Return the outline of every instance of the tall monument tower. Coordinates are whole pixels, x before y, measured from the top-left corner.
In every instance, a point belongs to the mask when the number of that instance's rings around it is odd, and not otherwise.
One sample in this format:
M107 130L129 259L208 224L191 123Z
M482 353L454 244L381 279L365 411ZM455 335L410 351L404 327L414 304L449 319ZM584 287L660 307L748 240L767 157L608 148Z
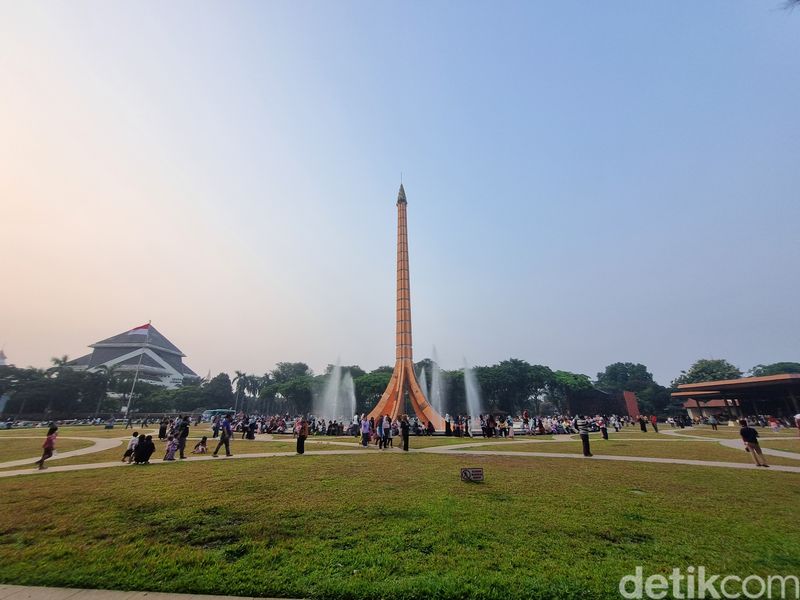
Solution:
M407 396L415 413L423 424L432 422L437 431L444 431L444 420L427 401L416 379L413 362L409 266L407 226L407 201L402 183L397 198L398 222L397 251L397 310L396 333L396 363L389 383L379 402L370 413L369 417L376 417L388 414L393 420L404 412L405 402Z

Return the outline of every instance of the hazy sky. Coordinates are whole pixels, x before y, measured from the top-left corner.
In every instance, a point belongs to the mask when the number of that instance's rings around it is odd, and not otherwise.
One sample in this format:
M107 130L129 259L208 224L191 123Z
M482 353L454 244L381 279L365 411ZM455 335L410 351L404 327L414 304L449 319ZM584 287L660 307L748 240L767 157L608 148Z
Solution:
M337 359L369 369L394 362L395 202L401 170L408 198L415 359L430 356L434 343L446 369L515 357L593 376L614 361L643 362L665 384L699 357L724 357L745 369L762 362L800 359L800 232L800 11L783 11L780 0L572 2L206 2L0 1L0 342L14 364L44 367L53 355L81 356L89 344L149 320L188 355L186 363L199 373L239 370L262 373L279 361L305 360L317 371Z

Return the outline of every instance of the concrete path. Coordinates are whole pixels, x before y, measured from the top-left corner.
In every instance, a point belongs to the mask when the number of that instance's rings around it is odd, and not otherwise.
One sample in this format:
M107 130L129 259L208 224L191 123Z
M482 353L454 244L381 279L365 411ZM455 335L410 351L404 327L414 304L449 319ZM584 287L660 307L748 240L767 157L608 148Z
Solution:
M762 447L762 454L791 459L800 461L800 453L779 450ZM719 443L724 446L738 450L743 450L743 442L740 440L720 440ZM769 442L772 439L785 439L783 438L758 438L761 442L765 441Z
M80 449L64 452L59 452L56 444L56 454L47 461L47 464L61 459L89 454L110 449L120 445L129 438L98 438L67 436L63 436L58 439L73 439L93 442L93 445ZM41 457L41 450L40 453L34 457L0 463L0 469L17 467L18 466L27 466L32 468L33 464ZM3 436L0 440L5 439L11 439L30 438L38 439L44 442L43 436Z
M225 596L211 595L147 592L96 590L8 585L0 585L0 600L135 600L227 600L252 600L252 597Z
M303 458L294 452L263 452L259 453L238 454L228 457L221 455L217 457L210 455L193 456L184 460L164 461L160 459L150 459L150 465L139 465L124 463L120 461L81 464L58 466L51 466L44 470L34 468L0 471L0 478L24 475L37 475L53 473L112 468L145 469L152 465L203 461L222 461L257 458L271 458L290 457ZM321 450L317 451L307 450L304 455L357 455L372 454L368 449L354 449L352 450Z
M585 457L581 454L570 453L532 452L502 451L472 450L457 450L453 452L441 452L445 454L480 455L497 456L523 456L549 458L564 458L591 461L601 460L669 464L678 464L691 466L745 469L758 469L754 463L741 463L668 458L644 457L613 455L605 455L595 454L591 457ZM800 473L800 466L787 466L771 465L770 470L796 473ZM419 451L430 451L430 448Z

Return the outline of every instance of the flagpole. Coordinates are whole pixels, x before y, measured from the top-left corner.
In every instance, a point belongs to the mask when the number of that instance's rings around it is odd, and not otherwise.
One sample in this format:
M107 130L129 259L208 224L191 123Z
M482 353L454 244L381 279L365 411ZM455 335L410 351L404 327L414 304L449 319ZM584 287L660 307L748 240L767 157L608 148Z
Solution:
M140 354L136 369L134 378L131 389L129 395L126 411L126 418L131 420L130 411L133 394L136 384L138 380L139 371L143 356L146 348L149 341L149 334L151 321L148 321L148 326L146 335L145 346L143 350Z

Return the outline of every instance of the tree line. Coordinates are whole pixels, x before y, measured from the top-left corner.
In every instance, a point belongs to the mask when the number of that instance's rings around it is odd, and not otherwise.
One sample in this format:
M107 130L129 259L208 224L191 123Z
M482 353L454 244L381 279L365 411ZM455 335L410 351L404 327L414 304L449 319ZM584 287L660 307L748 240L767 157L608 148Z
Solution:
M669 387L659 385L644 364L619 362L609 365L593 379L586 375L532 364L520 359L513 358L488 366L478 366L473 369L480 388L484 411L518 414L527 409L533 414L568 412L571 402L582 394L595 389L614 394L627 390L637 393L642 411L647 414L676 414L682 410L681 401L671 401L670 393L680 384L739 378L745 374L728 361L721 359L700 359L674 379ZM334 367L330 364L323 374L315 374L304 362L278 362L274 369L261 375L235 371L233 379L226 373L173 389L166 389L139 379L136 384L131 408L140 414L151 413L197 412L204 409L229 408L251 413L311 413L315 395L320 395ZM4 418L27 415L38 415L55 418L117 414L128 401L133 375L102 367L95 371L76 371L66 366L68 357L53 358L49 370L0 366L0 404ZM377 402L388 384L393 368L383 366L368 372L357 365L340 367L353 377L357 412L368 412ZM463 369L440 371L446 411L452 414L467 413ZM800 362L781 362L755 366L747 373L750 377L784 373L800 373ZM417 372L431 382L435 366L432 360L424 359L414 364Z

